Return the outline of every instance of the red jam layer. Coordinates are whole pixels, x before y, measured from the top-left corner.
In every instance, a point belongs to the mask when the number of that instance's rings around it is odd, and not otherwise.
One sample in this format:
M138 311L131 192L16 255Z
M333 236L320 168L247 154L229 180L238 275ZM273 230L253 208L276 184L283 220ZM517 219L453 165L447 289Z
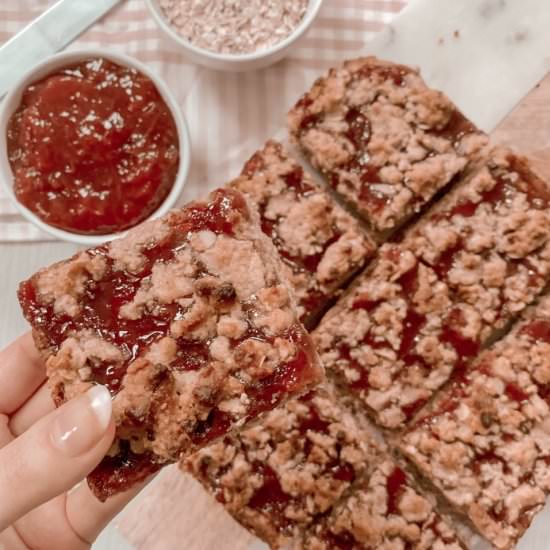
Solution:
M87 234L108 234L132 227L142 221L155 211L170 192L177 174L179 162L179 141L174 119L152 80L134 69L122 66L98 57L64 68L29 86L24 93L19 107L10 120L7 135L9 160L14 176L14 190L18 200L47 224L73 232Z
M406 486L406 475L400 468L396 467L388 477L386 482L387 498L387 515L396 514L400 514L398 506L399 501Z
M246 392L251 401L247 414L249 418L253 418L264 412L271 410L280 403L289 395L297 394L301 390L316 382L316 371L312 370L312 365L315 365L315 352L311 340L303 328L296 324L291 328L286 336L295 346L297 351L295 356L286 363L279 366L273 374L253 383L246 388Z
M349 532L345 531L345 532L336 534L329 531L323 532L322 538L325 543L327 548L331 549L346 550L353 550L356 548L357 544L353 536Z
M521 330L521 334L524 334L536 341L550 343L550 321L543 319L536 319L527 325Z
M400 345L397 356L406 367L420 367L428 371L432 368L423 358L414 351L422 330L426 323L426 316L416 311L413 301L413 297L418 286L418 273L419 263L403 274L397 281L401 288L401 296L407 304L407 311L404 319ZM457 354L457 358L453 366L454 372L462 372L469 360L479 352L479 342L468 339L461 334L460 330L464 323L460 310L451 310L446 319L438 337L440 342L448 344L453 347ZM352 359L349 348L341 345L338 350L341 359L357 372L360 377L350 386L357 391L370 390L369 369L362 366L356 361ZM382 300L372 300L367 293L359 294L351 306L352 309L363 309L371 313L382 304ZM374 349L391 348L389 342L379 337L375 338L368 332L361 343ZM402 407L402 411L409 420L417 411L425 405L426 399L420 399ZM395 247L387 250L387 259L397 263L399 259L399 248Z
M279 524L282 528L288 521L283 515L284 509L291 500L291 496L283 491L277 476L270 466L260 463L254 463L254 472L262 477L262 485L253 495L248 504L250 508L264 511L276 516Z
M140 455L133 453L129 447L128 442L121 440L119 453L113 457L106 456L102 461L92 472L88 477L88 483L92 491L100 501L104 502L109 497L129 489L136 484L144 481L150 476L159 470L163 465L155 462L152 455L146 453Z

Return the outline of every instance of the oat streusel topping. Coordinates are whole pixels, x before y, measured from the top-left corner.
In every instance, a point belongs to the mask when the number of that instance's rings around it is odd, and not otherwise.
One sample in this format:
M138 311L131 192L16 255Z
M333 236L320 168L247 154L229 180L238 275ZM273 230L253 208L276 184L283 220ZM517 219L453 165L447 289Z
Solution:
M344 500L323 520L305 531L303 537L293 546L294 550L461 550L463 547L453 526L437 513L433 504L416 490L410 476L391 459L385 458L378 462L370 476L364 478Z
M442 93L428 88L417 71L370 57L345 62L340 68L331 69L327 76L319 79L290 112L288 118L291 134L315 167L325 174L329 182L375 230L384 233L399 226L465 169L486 142L486 137L471 124Z
M499 148L492 151L479 169L406 233L401 243L382 245L374 262L374 267L360 278L353 291L327 314L314 334L324 365L350 391L361 399L382 426L398 428L415 414L454 371L462 369L495 332L502 328L542 291L550 274L550 212L548 208L549 188L527 169L523 161L508 151Z
M482 534L498 548L511 548L528 527L533 517L543 507L550 488L550 297L544 297L536 307L529 308L512 332L479 357L467 374L438 398L427 414L406 433L400 448L419 468L425 477L438 487L450 501L467 515Z
M280 263L273 245L261 231L255 211L235 189L216 190L208 202L196 202L157 221L149 222L129 232L127 236L41 271L20 286L20 302L35 331L37 344L44 354L50 386L57 404L87 390L93 383L105 384L111 391L118 436L107 458L89 478L96 493L102 498L125 488L124 483L192 452L277 405L291 395L305 393L323 378L310 338L298 320L290 292L280 275Z
M260 424L202 450L184 465L225 507L237 520L275 548L283 547L306 527L314 525L341 497L354 481L371 469L380 452L377 444L342 407L332 391L326 387L302 399L294 399L282 407L271 412Z
M303 19L308 7L308 0L157 0L162 12L178 33L194 45L204 49L227 54L245 54L268 48L282 41L293 32Z
M279 143L270 140L263 149L254 154L246 164L240 177L232 182L231 186L246 194L258 206L263 231L272 239L282 260L285 272L296 293L299 313L306 326L311 325L322 311L333 301L338 290L353 274L365 264L375 251L375 244L364 232L357 221L340 207L332 197L316 183Z

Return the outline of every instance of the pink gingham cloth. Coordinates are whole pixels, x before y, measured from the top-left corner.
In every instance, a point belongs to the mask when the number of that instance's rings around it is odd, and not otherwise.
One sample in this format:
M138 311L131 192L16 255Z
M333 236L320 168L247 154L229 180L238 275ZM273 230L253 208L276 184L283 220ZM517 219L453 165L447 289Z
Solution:
M245 160L268 138L279 132L284 125L287 110L318 76L330 66L368 51L368 40L404 7L406 0L325 0L319 15L309 32L282 62L264 70L238 74L217 72L199 67L189 62L178 47L156 25L143 0L124 0L74 42L67 49L94 47L112 48L133 56L146 63L163 78L176 97L188 121L192 143L191 172L179 202L183 203L203 195L236 175ZM51 5L53 0L4 0L0 5L0 44L6 41ZM0 242L37 241L52 239L23 219L0 188Z

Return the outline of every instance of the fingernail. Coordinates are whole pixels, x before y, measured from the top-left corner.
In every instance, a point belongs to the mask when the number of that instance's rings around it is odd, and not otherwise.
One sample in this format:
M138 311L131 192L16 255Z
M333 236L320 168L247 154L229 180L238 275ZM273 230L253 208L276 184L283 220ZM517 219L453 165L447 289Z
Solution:
M84 454L96 445L103 436L110 422L112 411L112 404L110 392L103 386L94 386L85 394L69 402L59 409L56 417L53 422L51 433L51 437L53 444L68 456L78 456Z
M86 394L90 402L91 407L103 431L105 431L110 422L112 414L112 401L110 391L104 386L100 385L96 385L89 390Z

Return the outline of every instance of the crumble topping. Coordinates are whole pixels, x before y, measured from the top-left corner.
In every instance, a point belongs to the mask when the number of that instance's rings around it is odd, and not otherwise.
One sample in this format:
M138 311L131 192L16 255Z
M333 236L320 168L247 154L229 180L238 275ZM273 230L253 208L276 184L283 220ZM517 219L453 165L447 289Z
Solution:
M169 236L170 232L170 227L163 218L146 222L136 227L122 239L116 239L110 243L109 253L114 262L114 267L118 270L122 270L132 273L138 274L146 264L147 259L144 253L149 247L154 245Z
M101 279L107 267L103 258L99 256L92 256L85 251L76 256L71 264L57 264L50 270L41 272L38 276L38 290L40 299L45 303L53 305L54 312L61 315L65 314L71 317L77 316L80 310L79 303L79 298L85 291L85 283L90 278L96 281Z
M190 459L184 465L225 507L235 518L274 548L282 547L299 534L301 529L314 525L342 496L355 480L372 468L372 464L379 452L378 447L342 407L329 388L323 388L303 398L290 401L284 406L269 413L260 425L252 427L200 451Z
M169 263L160 263L153 266L150 277L142 281L133 299L122 306L119 313L122 318L135 320L141 318L145 310L151 312L163 304L178 303L183 306L189 305L185 301L194 293L193 278L197 272L197 267L189 250L183 250L175 254L174 261Z
M54 393L54 399L57 404L61 404L66 399L70 399L88 390L93 378L93 368L104 363L119 365L125 360L125 355L118 347L96 336L92 330L84 329L63 341L57 354L50 356L46 363L50 385L54 388L67 388L62 392L58 391ZM71 365L72 369L65 369L66 365Z
M307 529L302 538L293 546L293 550L325 550L348 549L377 550L381 549L444 550L459 550L463 548L453 527L437 513L432 503L416 491L408 475L389 458L380 461L369 476L364 478L344 500L323 520Z
M502 328L541 292L550 273L550 218L547 186L528 170L525 162L508 151L499 148L492 151L474 174L461 184L406 233L401 242L384 245L380 248L373 267L361 277L351 293L326 315L314 334L324 365L346 388L361 399L382 426L396 429L412 417L453 373L462 369L495 332Z
M442 93L428 88L418 73L410 68L368 57L344 63L341 67L330 70L327 76L319 79L288 114L290 133L316 168L325 174L330 184L379 232L386 232L399 226L463 171L473 161L488 139L471 124Z
M379 249L375 262L323 321L314 335L324 361L343 396L329 386L288 402L285 397L306 392L322 378L314 350L294 310L293 290L298 298L298 314L310 328L350 279L374 256L376 244L277 142L270 141L247 162L240 177L210 199L134 229L127 237L85 252L42 271L20 286L20 299L46 363L55 403L60 404L99 382L111 388L117 431L116 442L88 481L100 499L130 487L167 463L178 460L243 524L275 548L283 546L313 550L375 548L456 550L463 547L452 525L375 440L363 421L344 410L343 398L361 418L366 409L383 428L405 429L392 440L431 484L497 548L512 548L544 503L550 488L550 298L527 310L513 332L483 354L478 352L535 299L548 280L550 261L548 186L529 171L528 164L505 148L487 149L487 138L465 119L442 93L427 89L417 71L369 58L348 62L317 82L288 115L293 138L337 192L351 204L383 240L449 184L459 179L458 185L417 224ZM282 403L259 425L245 424ZM258 208L250 211L240 191ZM186 455L217 440L191 457Z
M247 195L258 206L263 232L273 240L285 267L285 272L297 295L299 313L306 324L311 325L317 316L327 307L336 291L357 271L361 268L372 255L376 245L361 229L358 223L348 214L322 189L313 180L278 142L269 141L262 150L256 152L246 164L240 176L229 185Z
M548 375L550 371L550 297L544 297L536 307L529 308L513 331L479 357L465 376L440 395L427 414L405 433L400 448L418 467L425 476L442 491L449 501L463 511L486 538L498 548L511 548L526 530L535 514L541 509L550 490L550 477L547 472L550 464L550 390Z
M280 277L278 255L267 237L261 233L256 215L236 189L217 190L207 202L196 202L159 220L149 222L129 232L127 237L85 252L45 270L21 284L19 296L25 314L33 326L37 344L45 354L49 382L58 404L99 382L111 390L118 436L109 456L89 478L93 489L102 500L168 462L173 462L269 410L289 396L305 392L321 380L322 372L306 330L298 323L291 295ZM70 309L61 307L70 297L74 303Z

